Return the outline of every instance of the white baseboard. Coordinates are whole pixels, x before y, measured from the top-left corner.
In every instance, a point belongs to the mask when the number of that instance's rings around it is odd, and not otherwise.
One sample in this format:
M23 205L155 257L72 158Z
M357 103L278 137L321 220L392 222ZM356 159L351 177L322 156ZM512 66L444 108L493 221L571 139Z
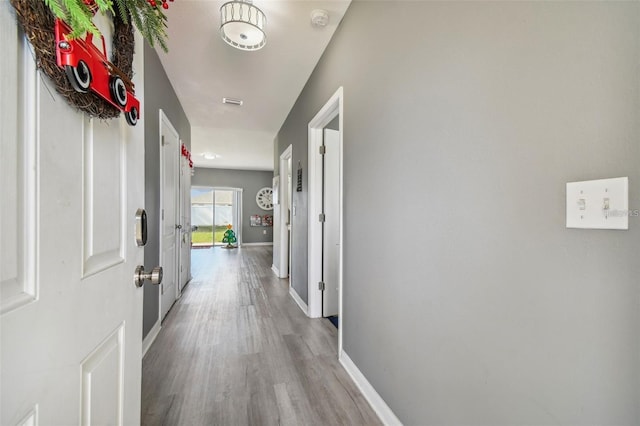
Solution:
M279 279L280 275L278 268L274 265L276 264L272 264L272 267L271 268L275 275L276 275Z
M339 357L340 362L355 383L378 416L383 424L389 426L402 426L401 422L366 378L347 354L342 350Z
M305 315L309 316L308 311L308 307L307 305L301 298L298 294L293 287L290 287L289 292L293 299L294 299L301 309L305 314Z
M142 347L142 357L144 357L151 346L157 337L161 329L161 322L159 319L143 340Z
M272 246L273 244L273 242L255 242L251 243L242 243L241 246Z

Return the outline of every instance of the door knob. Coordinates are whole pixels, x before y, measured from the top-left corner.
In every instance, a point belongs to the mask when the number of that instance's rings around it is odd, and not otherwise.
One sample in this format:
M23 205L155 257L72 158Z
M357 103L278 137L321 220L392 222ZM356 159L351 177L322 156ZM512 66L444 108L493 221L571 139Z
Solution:
M153 285L158 285L162 282L163 274L163 268L159 266L155 267L151 271L147 272L144 271L144 266L140 265L136 267L134 275L134 284L138 287L142 287L145 280L149 280Z

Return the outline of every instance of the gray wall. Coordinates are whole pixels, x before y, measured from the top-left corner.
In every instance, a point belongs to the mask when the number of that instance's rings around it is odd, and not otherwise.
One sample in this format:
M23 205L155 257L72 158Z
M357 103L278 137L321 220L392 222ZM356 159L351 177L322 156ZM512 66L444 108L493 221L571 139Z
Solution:
M192 181L192 186L226 187L243 188L242 207L243 212L242 243L248 243L273 242L273 227L250 227L250 216L256 214L263 216L267 214L273 215L273 211L267 211L263 210L257 205L255 197L259 189L266 187L272 187L273 172L268 171L233 170L229 169L196 168ZM266 230L266 235L262 232Z
M325 126L325 129L338 130L339 130L339 116L336 116L334 119Z
M344 349L403 423L428 425L601 424L640 425L640 218L631 217L629 231L574 230L565 228L565 182L620 176L630 177L630 207L640 209L640 2L353 2L342 23L278 135L278 154L293 143L294 165L300 159L307 170L307 124L339 86L344 86ZM299 212L294 231L294 250L306 254L306 178L304 192L295 194ZM297 263L293 286L306 297L306 262Z
M156 52L145 43L144 48L144 68L145 90L143 107L145 116L145 205L148 219L148 241L145 247L145 267L149 269L159 264L159 218L158 213L160 208L159 147L159 110L162 109L178 132L184 144L191 147L191 126L167 76ZM159 286L144 285L143 336L146 336L158 319L159 305Z

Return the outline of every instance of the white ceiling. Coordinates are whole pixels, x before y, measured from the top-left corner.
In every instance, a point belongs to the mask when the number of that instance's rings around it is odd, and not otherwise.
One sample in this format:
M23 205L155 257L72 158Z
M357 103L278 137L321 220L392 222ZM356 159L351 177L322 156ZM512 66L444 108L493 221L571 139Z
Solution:
M253 4L265 13L267 20L266 30L267 42L261 50L250 52L238 50L226 44L220 37L220 8L224 2L215 0L175 0L166 12L168 19L168 55L159 50L160 58L192 126L191 144L192 157L197 167L273 170L273 140L349 6L351 0L254 0ZM313 9L323 9L329 12L329 25L323 29L311 26L310 15ZM240 107L222 104L222 97L240 98L245 103ZM207 152L218 154L219 158L208 160L201 155Z

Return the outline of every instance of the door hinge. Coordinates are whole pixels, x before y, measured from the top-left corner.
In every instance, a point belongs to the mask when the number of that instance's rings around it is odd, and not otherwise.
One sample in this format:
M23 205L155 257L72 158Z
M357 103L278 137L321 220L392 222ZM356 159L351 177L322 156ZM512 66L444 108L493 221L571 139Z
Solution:
M325 283L321 281L319 282L318 283L318 287L320 291L324 291L325 289Z
M165 137L163 134L161 137L161 145L164 146L166 145Z
M164 209L162 209L161 214L161 219L164 220Z
M322 156L323 155L326 153L326 147L325 145L321 145L319 148L319 152Z
M324 213L320 213L322 214L319 214L319 222L324 222L326 221L326 217Z

